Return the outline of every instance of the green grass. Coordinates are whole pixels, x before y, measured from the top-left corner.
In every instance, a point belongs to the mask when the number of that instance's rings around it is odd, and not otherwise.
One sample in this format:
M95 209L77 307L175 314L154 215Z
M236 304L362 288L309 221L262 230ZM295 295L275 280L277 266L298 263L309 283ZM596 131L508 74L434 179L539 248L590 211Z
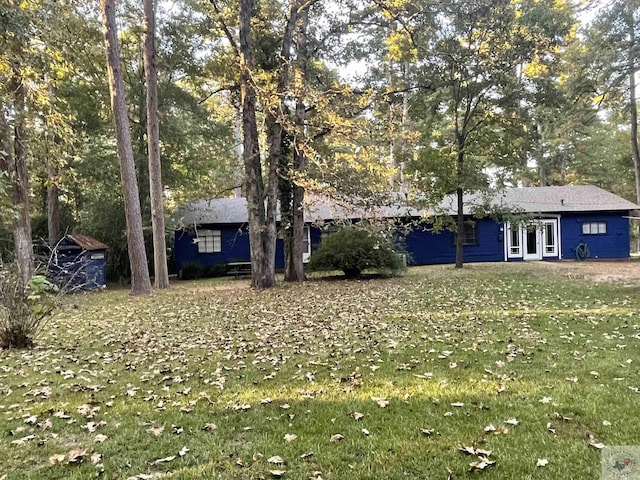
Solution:
M639 393L640 289L571 278L543 264L470 265L461 272L446 266L412 268L404 278L367 281L312 281L260 293L233 279L182 282L150 298L131 298L122 290L69 297L65 309L49 321L34 350L4 352L0 364L0 479L89 479L104 469L103 478L118 479L165 473L172 479L273 479L268 470L285 470L284 479L446 479L452 470L453 478L530 479L599 479L601 451L588 445L590 440L610 445L640 445ZM491 450L495 466L483 472L469 473L469 463L477 459L458 452L462 445ZM87 450L83 463L68 465L69 451ZM509 429L502 435L484 431L489 424ZM266 462L271 456L282 456L286 464L277 467ZM88 422L105 422L92 433L85 428ZM371 397L383 397L390 403L382 409ZM10 443L28 435L36 437L20 445ZM102 454L97 467L90 460L93 453ZM548 466L536 467L537 459L548 458ZM333 434L342 434L343 441L330 442ZM54 455L65 455L57 465L51 463ZM291 443L284 440L286 433L298 436ZM434 429L429 437L420 432L423 428ZM174 460L153 464L156 460L172 456ZM108 436L102 443L95 442L98 434ZM518 425L504 424L515 416ZM356 422L353 412L365 415Z

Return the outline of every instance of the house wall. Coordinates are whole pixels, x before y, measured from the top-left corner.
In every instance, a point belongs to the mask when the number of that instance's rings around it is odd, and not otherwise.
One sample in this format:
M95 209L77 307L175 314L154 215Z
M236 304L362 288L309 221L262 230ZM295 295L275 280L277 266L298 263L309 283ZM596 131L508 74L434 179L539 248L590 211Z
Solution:
M576 259L575 249L579 243L587 243L591 259L604 258L628 258L630 254L630 236L629 219L622 217L628 212L598 212L600 213L577 214L563 214L561 218L562 259ZM607 233L602 235L586 235L582 233L582 225L586 222L607 222Z
M195 234L180 230L175 232L175 253L176 269L180 271L190 264L198 263L204 267L208 267L233 262L247 262L251 261L248 228L246 224L229 224L219 225L212 224L198 226L202 229L221 230L221 252L211 253L199 253L197 245L193 242ZM276 269L284 269L283 239L276 239Z
M410 256L410 264L415 265L443 264L455 262L455 234L447 230L436 232L426 231L423 229L417 228L405 237L405 247ZM487 262L504 261L503 233L500 229L501 225L492 220L484 219L476 221L478 243L474 245L464 245L464 262Z

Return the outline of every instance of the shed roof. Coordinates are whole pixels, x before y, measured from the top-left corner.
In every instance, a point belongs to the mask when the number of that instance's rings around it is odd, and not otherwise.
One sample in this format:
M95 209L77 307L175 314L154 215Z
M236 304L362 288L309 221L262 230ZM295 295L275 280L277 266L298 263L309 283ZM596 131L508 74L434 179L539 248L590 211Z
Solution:
M573 212L620 211L627 212L640 208L639 206L601 188L591 185L574 186L525 187L506 189L488 198L478 194L466 194L464 213L470 215L477 206L490 204L495 207L505 207L525 213L535 214ZM412 217L418 217L431 213L456 214L456 195L449 195L444 198L437 207L431 210L417 209L410 206L404 201L394 202L390 205L368 208L340 203L328 197L312 197L308 200L304 215L306 222L337 219ZM206 224L239 224L248 222L247 204L245 198L223 198L192 201L182 206L177 213L177 219L181 225Z
M91 251L107 249L107 245L91 237L83 235L66 235L66 238L70 240L74 243L83 248L84 250Z

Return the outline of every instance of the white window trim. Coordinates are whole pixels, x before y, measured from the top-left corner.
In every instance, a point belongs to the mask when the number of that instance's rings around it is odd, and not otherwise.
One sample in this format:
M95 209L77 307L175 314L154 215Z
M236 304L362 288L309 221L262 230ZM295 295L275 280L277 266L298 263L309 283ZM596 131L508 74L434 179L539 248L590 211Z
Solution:
M542 251L543 257L557 257L559 249L559 243L558 220L554 219L548 219L542 221L543 233L543 246L542 244L543 252ZM554 244L552 245L553 249L551 251L547 251L548 246L547 243L546 231L547 225L551 225L553 234Z
M193 242L196 243L199 254L216 253L220 253L222 250L222 239L221 230L201 229L203 230L196 230L196 237ZM210 242L206 240L210 238Z
M506 225L506 250L507 258L523 258L523 253L522 249L523 243L522 232L523 230L521 226L516 225L512 225L508 223ZM512 252L512 232L516 232L518 237L519 247L517 254Z

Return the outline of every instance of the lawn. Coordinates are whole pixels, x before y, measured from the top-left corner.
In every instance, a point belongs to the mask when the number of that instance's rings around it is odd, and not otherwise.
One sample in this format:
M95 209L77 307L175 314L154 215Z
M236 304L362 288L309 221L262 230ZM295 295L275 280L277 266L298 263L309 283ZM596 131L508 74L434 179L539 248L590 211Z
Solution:
M363 281L312 280L302 285L282 285L271 291L252 291L245 282L232 279L181 282L150 298L130 298L124 289L69 297L63 311L49 321L33 350L3 352L0 363L0 479L90 479L166 478L177 479L436 479L600 479L600 446L640 444L640 319L640 289L636 284L601 283L542 264L471 265L460 271L447 266L412 268L404 278Z

